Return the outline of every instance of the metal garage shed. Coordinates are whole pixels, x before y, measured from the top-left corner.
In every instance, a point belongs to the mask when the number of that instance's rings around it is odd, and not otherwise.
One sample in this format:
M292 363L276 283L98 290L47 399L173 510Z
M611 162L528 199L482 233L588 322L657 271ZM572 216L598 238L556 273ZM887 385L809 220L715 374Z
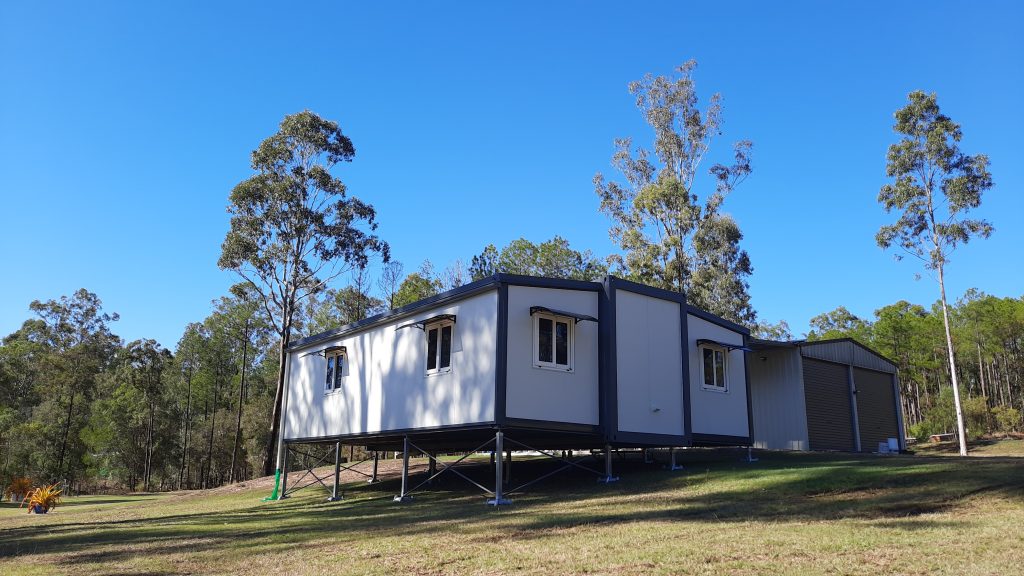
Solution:
M752 407L754 447L769 449L877 452L880 444L896 437L900 450L905 449L897 370L894 363L853 339L839 339L812 342L802 341L783 342L752 340L748 356Z

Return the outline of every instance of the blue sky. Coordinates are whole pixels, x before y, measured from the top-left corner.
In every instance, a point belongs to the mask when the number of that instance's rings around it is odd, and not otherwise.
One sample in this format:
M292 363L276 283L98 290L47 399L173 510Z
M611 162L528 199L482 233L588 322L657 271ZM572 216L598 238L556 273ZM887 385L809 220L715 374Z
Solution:
M172 348L186 323L202 319L236 278L215 265L228 222L225 206L232 186L249 175L249 153L287 115L307 108L339 122L357 146L356 160L337 171L352 193L377 207L381 234L410 272L428 257L438 268L522 236L538 242L558 234L602 257L614 251L591 181L597 170L610 176L614 137L650 138L625 86L645 73L665 74L690 57L699 61L696 79L703 100L718 91L724 98L724 130L706 165L727 160L733 140L754 141L754 173L725 203L742 228L755 271L750 281L754 305L764 320L786 319L799 336L810 317L843 304L862 317L900 298L927 304L937 297L937 286L874 245L874 233L888 218L877 204L894 112L914 89L938 92L941 108L964 128L963 150L990 155L995 183L977 214L994 222L996 234L956 252L948 273L951 295L973 286L1002 297L1024 295L1024 194L1020 134L1024 133L1024 12L1016 3L540 3L376 3L368 10L334 3L6 3L0 4L0 255L0 333L8 334L29 317L28 304L86 287L122 316L114 330L127 339L151 337Z

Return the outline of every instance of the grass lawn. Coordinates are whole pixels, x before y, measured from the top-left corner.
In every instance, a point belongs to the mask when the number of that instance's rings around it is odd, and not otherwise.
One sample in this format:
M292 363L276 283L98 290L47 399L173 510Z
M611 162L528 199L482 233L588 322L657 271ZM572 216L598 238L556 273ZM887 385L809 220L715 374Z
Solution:
M951 458L915 455L882 457L761 452L759 463L741 463L738 452L693 450L682 457L686 470L674 473L636 459L615 462L622 481L604 486L582 472L555 476L500 510L487 507L482 496L454 477L400 505L391 501L398 488L394 460L383 463L389 477L371 486L346 472L346 500L329 504L321 487L310 487L281 502L261 502L269 492L269 480L209 491L120 497L100 496L72 498L48 515L29 515L5 502L0 509L0 574L420 574L845 574L1021 574L1024 556L1024 457ZM525 481L551 468L547 463L522 461L513 465L514 482ZM488 472L486 463L468 472L483 480Z

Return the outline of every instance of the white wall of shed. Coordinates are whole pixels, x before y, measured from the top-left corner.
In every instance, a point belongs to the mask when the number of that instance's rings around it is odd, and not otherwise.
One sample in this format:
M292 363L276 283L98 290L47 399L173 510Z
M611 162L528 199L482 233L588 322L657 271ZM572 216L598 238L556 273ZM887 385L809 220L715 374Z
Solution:
M695 434L708 434L745 437L749 436L745 366L745 353L741 350L734 350L728 353L726 372L728 391L724 392L703 389L701 375L701 356L697 344L698 339L707 339L725 343L739 345L743 345L743 335L693 315L688 315L688 341L686 349L690 355L689 361L690 371L691 432Z
M589 321L581 321L574 326L574 366L572 372L535 367L533 349L535 345L534 323L530 313L531 306L540 306L595 317L599 317L599 293L594 291L508 286L508 316L506 410L506 417L594 425L599 424L599 324Z
M805 400L802 375L801 356L796 347L771 350L758 351L745 355L748 360L752 408L754 447L760 449L809 450Z
M619 289L615 292L616 322L617 402L618 429L622 431L657 434L684 435L684 409L681 334L681 312L679 303Z
M286 434L287 439L311 438L468 424L494 421L497 332L497 291L493 290L446 305L424 310L410 316L290 353ZM426 336L423 330L411 327L396 331L397 326L429 318L440 314L453 314L457 317L453 337L450 372L426 375ZM325 394L326 361L322 355L308 354L329 346L347 347L348 364L341 390Z

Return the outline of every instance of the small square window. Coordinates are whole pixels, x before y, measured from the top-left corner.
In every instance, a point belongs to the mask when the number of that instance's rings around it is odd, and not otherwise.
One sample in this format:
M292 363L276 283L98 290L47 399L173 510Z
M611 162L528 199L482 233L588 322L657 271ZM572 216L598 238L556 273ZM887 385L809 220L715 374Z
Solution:
M703 345L699 347L701 362L701 377L702 389L723 392L728 391L727 380L727 365L728 353L725 349L717 347Z
M347 354L344 352L332 352L327 354L327 366L325 384L325 392L330 392L340 390L347 367Z
M534 367L572 372L574 351L573 341L575 322L573 318L536 313L534 317Z
M426 371L427 375L445 373L452 371L452 354L454 331L455 324L448 320L425 326L427 356L426 365Z

